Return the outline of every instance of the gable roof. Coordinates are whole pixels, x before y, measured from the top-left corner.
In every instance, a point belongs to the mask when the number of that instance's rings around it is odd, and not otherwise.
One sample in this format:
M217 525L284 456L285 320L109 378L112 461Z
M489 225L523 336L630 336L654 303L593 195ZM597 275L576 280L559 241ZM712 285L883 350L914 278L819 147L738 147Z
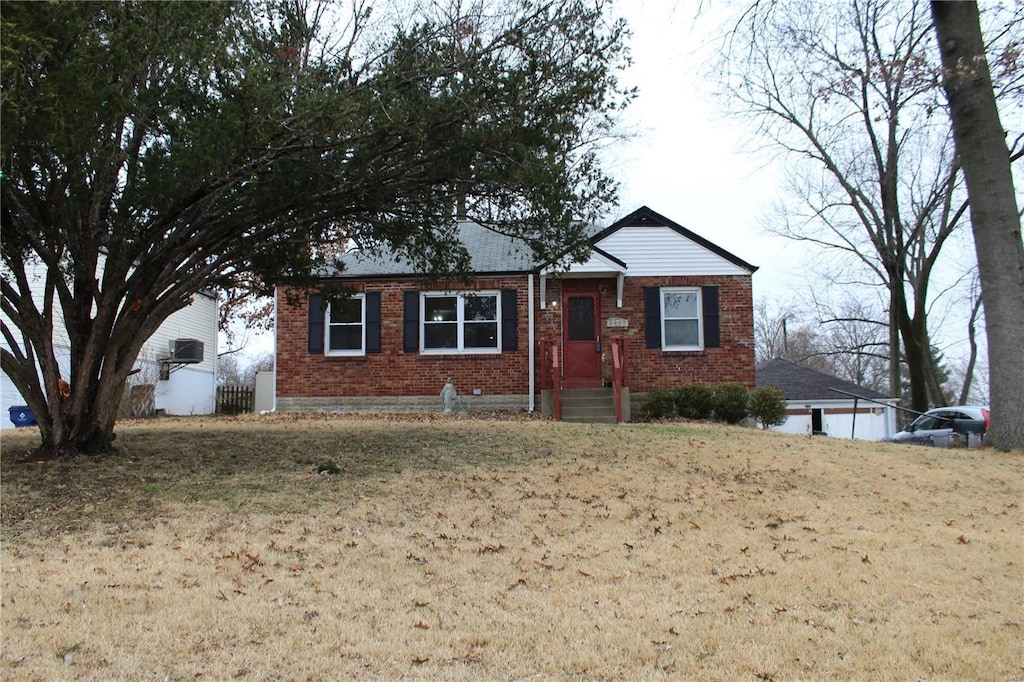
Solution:
M773 385L782 390L787 400L836 400L851 399L851 397L829 390L835 388L867 398L878 399L891 399L891 397L833 376L784 359L774 359L756 365L756 387Z
M659 214L646 206L643 206L594 235L591 239L591 243L595 245L612 234L625 227L641 226L666 227L732 263L752 273L757 271L759 267L750 264L724 249L673 221Z
M477 275L520 274L535 272L558 261L540 262L531 247L523 240L496 232L472 221L459 221L458 226L459 238L469 253L471 270ZM597 245L603 239L626 226L663 226L668 228L739 267L752 273L758 269L718 246L644 206L604 229L591 225L584 231L589 234L594 256L610 264L613 270L626 270L629 265ZM327 269L319 273L323 277L358 278L385 278L397 276L417 276L422 274L410 263L392 251L382 250L353 250L341 256L342 270Z

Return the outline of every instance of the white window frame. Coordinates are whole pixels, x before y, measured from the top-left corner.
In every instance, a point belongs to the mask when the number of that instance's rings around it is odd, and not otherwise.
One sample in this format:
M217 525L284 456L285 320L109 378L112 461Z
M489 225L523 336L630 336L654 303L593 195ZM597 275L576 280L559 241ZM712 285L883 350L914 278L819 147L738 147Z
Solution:
M421 292L419 328L420 344L420 353L425 354L500 354L502 346L501 329L502 325L501 294L500 290L483 290L481 291L439 291ZM492 348L465 347L464 331L465 327L465 302L468 297L492 296L496 302L496 346ZM457 328L457 348L426 348L426 303L429 298L448 298L454 296L457 300L456 306L457 314L456 324Z
M703 319L703 303L701 286L692 287L662 287L659 294L661 329L661 340L662 350L669 351L699 351L704 349ZM697 315L696 313L698 343L694 345L671 345L667 344L666 323L670 320L692 320L692 317L679 317L667 318L666 313L665 297L670 294L695 294L697 298Z
M361 328L361 341L359 349L331 349L330 342L332 327L349 326L355 326L356 323L331 323L331 308L334 303L329 303L325 311L324 330L324 348L326 356L362 356L366 354L366 302L364 294L354 294L347 301L359 301L361 309L360 322L358 323Z

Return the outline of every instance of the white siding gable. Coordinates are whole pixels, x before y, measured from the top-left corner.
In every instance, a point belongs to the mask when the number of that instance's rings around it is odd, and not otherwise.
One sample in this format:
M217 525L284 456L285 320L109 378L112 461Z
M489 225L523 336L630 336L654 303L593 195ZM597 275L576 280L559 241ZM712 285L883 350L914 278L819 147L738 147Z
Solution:
M570 263L566 259L544 269L541 274L550 274L565 273L575 275L588 275L614 273L626 273L626 268L595 251L591 251L588 260L583 263Z
M598 247L627 264L626 276L693 276L716 275L750 275L750 271L717 254L667 226L624 226L596 243Z

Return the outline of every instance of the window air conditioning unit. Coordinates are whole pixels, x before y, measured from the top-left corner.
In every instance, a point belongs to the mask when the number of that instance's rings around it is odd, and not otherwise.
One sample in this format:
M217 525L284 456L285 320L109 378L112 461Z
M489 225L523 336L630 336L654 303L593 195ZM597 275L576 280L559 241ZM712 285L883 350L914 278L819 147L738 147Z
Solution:
M195 339L174 339L169 342L169 348L172 362L179 363L199 363L203 361L204 353L204 346L203 342Z

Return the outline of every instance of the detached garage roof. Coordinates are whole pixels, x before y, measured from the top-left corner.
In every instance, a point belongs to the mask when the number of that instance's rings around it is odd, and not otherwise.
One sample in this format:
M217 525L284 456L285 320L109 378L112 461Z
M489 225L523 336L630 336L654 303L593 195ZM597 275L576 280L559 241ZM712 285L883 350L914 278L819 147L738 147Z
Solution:
M891 397L833 376L787 360L775 359L756 365L756 383L757 387L774 385L782 390L787 400L806 400L810 401L850 399L850 397L829 389L834 388L862 397L880 400L892 399Z

